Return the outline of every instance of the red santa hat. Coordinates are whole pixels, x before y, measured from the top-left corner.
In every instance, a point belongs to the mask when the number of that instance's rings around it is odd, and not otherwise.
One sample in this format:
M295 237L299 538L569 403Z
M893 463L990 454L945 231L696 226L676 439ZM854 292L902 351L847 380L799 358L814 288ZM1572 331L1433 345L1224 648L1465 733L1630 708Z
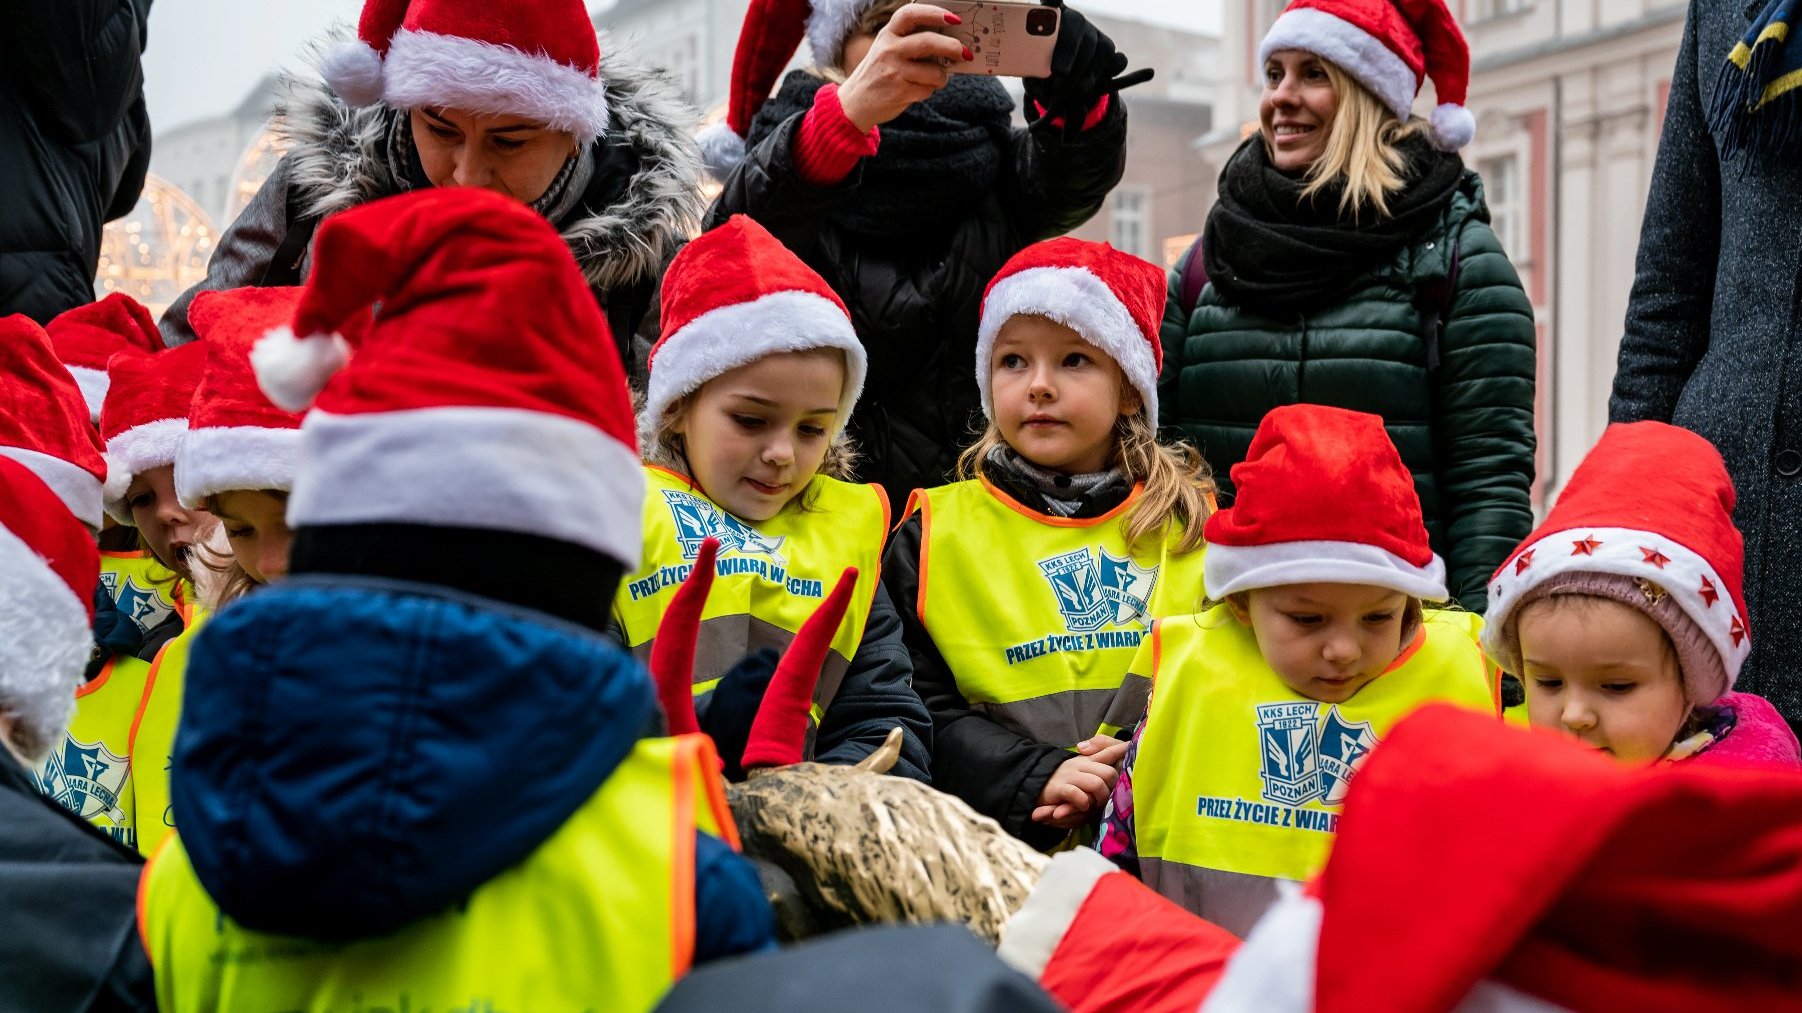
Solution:
M844 46L859 18L881 0L751 0L741 29L731 73L726 121L701 132L699 139L707 166L721 181L730 175L745 156L745 141L753 121L804 38L808 41L816 67L835 67L842 61Z
M1438 104L1429 117L1435 146L1453 152L1474 139L1475 119L1465 106L1470 74L1470 49L1445 0L1292 0L1259 45L1258 60L1261 66L1275 51L1304 50L1339 67L1370 91L1401 120L1407 120L1424 78L1433 81Z
M1434 704L1401 721L1367 759L1348 797L1330 859L1310 892L1287 895L1253 930L1202 1008L1204 1013L1487 1010L1493 1013L1545 1013L1549 1010L1614 1010L1641 1013L1797 1009L1802 982L1802 776L1692 765L1631 768L1550 731L1518 728L1457 708Z
M1366 584L1389 588L1430 602L1447 599L1444 561L1431 550L1412 477L1377 415L1303 403L1275 408L1260 422L1245 460L1230 469L1237 496L1232 505L1211 515L1204 526L1208 550L1203 566L1207 596L1215 600L1253 589L1310 582Z
M1021 315L1042 316L1072 329L1115 361L1143 401L1145 414L1154 421L1158 416L1157 380L1162 364L1160 328L1167 295L1167 274L1155 265L1105 244L1065 237L1033 244L1013 256L990 283L984 296L976 346L975 371L985 416L995 417L990 382L990 361L997 335L1009 319Z
M844 352L847 376L840 399L835 432L845 426L863 388L867 358L843 302L824 280L753 219L735 214L724 224L689 243L672 261L662 284L661 336L649 354L646 399L640 414L640 436L648 445L668 407L715 377L772 354L826 348Z
M0 390L0 456L14 458L32 471L61 498L71 514L91 528L99 529L103 520L103 485L107 478L107 465L83 394L68 370L58 361L46 331L23 314L0 318Z
M355 107L381 102L400 110L430 105L484 114L517 115L575 135L586 144L607 131L608 111L598 38L582 0L522 0L501 4L478 0L366 0L359 22L357 41L338 44L326 53L321 70L326 81L343 101Z
M1720 453L1703 437L1663 422L1612 424L1577 469L1544 522L1515 551L1491 578L1483 639L1485 650L1512 673L1521 672L1517 614L1526 603L1569 586L1571 593L1597 592L1613 598L1609 584L1586 581L1592 574L1625 579L1627 603L1641 608L1664 626L1677 647L1690 700L1708 704L1730 689L1751 648L1742 588L1744 550L1741 534L1732 522L1735 490ZM1684 649L1695 638L1686 635L1691 625L1702 634L1697 652ZM1669 611L1670 601L1687 621Z
M299 287L267 287L204 292L197 296L190 309L190 321L207 350L201 380L194 394L188 430L175 459L175 492L184 507L200 509L208 496L227 490L291 490L300 455L302 415L276 407L260 390L251 361L251 348L264 334L291 321L302 291Z
M116 291L102 300L66 311L50 321L46 328L56 353L77 383L89 407L91 422L98 425L101 409L108 387L107 363L115 353L130 350L152 353L165 349L164 341L148 310L129 295Z
M92 536L66 508L60 498L33 471L17 461L0 456L0 606L0 712L14 721L10 743L33 762L40 761L62 736L75 709L75 690L80 686L92 649L93 594L99 580L99 556Z
M296 412L317 401L302 426L304 448L287 515L292 526L382 523L474 527L539 535L588 547L634 568L640 558L643 485L625 380L604 318L567 246L546 219L510 198L472 188L435 188L359 206L326 219L315 238L315 265L288 327L267 334L251 353L261 387L276 405Z
M126 491L137 474L173 463L189 426L189 413L206 359L206 348L201 342L193 342L153 355L121 353L108 362L109 390L101 413L100 434L105 443L107 464L105 491L107 511L121 524L132 524L131 512L124 505Z

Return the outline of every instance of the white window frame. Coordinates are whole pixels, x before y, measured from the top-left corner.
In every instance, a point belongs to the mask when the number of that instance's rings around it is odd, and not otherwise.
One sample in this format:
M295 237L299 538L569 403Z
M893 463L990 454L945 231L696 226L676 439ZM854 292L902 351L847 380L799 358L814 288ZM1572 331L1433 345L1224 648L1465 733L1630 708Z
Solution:
M1156 259L1150 248L1152 241L1153 195L1150 189L1144 186L1122 185L1115 188L1110 197L1109 242L1117 249L1148 259ZM1122 206L1129 201L1136 203L1136 207L1128 208Z

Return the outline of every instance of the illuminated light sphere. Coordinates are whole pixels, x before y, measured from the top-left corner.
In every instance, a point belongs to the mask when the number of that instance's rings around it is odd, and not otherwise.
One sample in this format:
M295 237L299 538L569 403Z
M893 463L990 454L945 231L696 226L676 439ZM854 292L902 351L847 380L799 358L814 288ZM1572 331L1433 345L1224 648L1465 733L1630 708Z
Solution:
M202 280L217 237L215 227L201 207L183 191L158 176L149 175L137 205L125 217L105 225L95 283L97 298L122 290L136 299L159 316L178 295Z

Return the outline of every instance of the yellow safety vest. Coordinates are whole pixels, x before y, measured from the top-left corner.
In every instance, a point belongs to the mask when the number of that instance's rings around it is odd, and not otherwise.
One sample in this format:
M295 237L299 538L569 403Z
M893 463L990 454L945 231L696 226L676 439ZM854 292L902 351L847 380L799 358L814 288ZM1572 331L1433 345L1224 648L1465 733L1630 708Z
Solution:
M599 1011L634 1013L649 1010L689 968L694 953L694 832L700 828L738 845L711 742L701 735L642 740L594 795L528 858L476 889L465 903L381 938L340 942L278 936L247 930L220 912L196 878L178 834L150 860L140 886L141 931L153 966L159 1007L166 1011L416 1011Z
M706 538L717 538L716 578L702 615L695 656L694 691L697 697L709 692L728 669L749 652L766 647L784 650L849 565L860 570L851 604L831 644L815 696L815 723L838 690L861 640L879 583L881 555L889 518L887 498L878 486L850 484L822 476L771 520L754 523L742 521L708 499L690 479L656 466L645 466L648 487L643 514L644 548L642 567L620 584L612 609L629 647L641 661L648 661L659 624Z
M190 618L192 591L185 581L163 565L149 552L102 552L101 580L120 611L144 632L148 632L172 615L179 615L185 624Z
M916 492L908 508L920 510L922 531L917 614L972 708L1024 737L1069 748L1097 733L1118 736L1142 716L1151 683L1128 670L1152 619L1193 611L1202 599L1203 550L1173 556L1174 537L1142 542L1137 552L1128 552L1124 524L1143 492L1138 487L1113 511L1092 519L1057 518L1031 511L982 478Z
M40 788L47 795L127 847L136 847L135 799L129 748L130 732L136 717L152 665L135 657L114 656L95 678L76 690L76 712L63 741L35 772Z
M138 849L141 855L150 856L174 824L169 791L169 775L173 746L179 721L186 666L192 641L204 624L207 614L196 608L185 631L163 646L150 666L138 710L129 732L128 750L133 776L137 818L136 831Z
M1346 793L1360 760L1399 719L1428 702L1444 701L1497 715L1497 671L1477 646L1481 618L1471 613L1428 610L1419 635L1386 672L1341 704L1320 703L1290 690L1261 658L1253 633L1221 605L1201 615L1160 620L1133 665L1154 680L1150 711L1132 771L1133 823L1144 882L1204 918L1243 936L1275 897L1275 880L1309 880L1324 866Z

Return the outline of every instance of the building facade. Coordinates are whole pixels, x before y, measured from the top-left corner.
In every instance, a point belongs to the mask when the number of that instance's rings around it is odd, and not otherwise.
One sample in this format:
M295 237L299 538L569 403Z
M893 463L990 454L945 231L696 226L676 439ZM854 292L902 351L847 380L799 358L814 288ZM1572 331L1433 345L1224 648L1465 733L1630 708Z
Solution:
M251 149L262 139L276 100L277 77L273 73L260 80L232 110L215 117L192 122L160 133L154 138L151 171L186 194L215 222L227 226L244 205L248 195L240 194L241 166ZM268 171L266 165L254 181L258 186Z
M1602 432L1633 273L1639 232L1686 6L1671 0L1449 0L1471 43L1473 64L1468 104L1477 121L1476 139L1462 154L1482 174L1496 232L1519 270L1536 313L1539 331L1539 456L1535 503L1544 508ZM1256 119L1260 82L1256 45L1285 5L1281 0L1226 0L1215 131L1201 147L1204 159L1217 168ZM1415 108L1429 111L1433 103L1430 85Z

